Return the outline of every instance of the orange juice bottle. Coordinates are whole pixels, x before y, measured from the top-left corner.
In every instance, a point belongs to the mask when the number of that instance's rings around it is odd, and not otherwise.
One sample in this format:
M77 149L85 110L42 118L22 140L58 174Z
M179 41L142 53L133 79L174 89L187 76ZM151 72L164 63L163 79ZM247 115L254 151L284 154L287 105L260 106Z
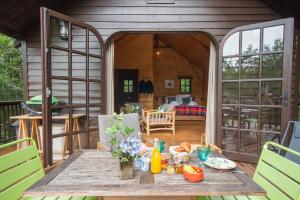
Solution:
M161 155L158 149L158 140L156 137L154 140L154 149L152 153L151 160L151 173L156 174L162 173L161 172Z

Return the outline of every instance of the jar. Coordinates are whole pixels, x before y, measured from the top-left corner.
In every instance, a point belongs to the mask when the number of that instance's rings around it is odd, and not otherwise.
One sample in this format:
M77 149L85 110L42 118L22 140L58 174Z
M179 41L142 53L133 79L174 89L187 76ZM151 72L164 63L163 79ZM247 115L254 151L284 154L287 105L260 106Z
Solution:
M169 175L173 175L175 173L174 164L172 161L172 159L170 159L167 167L167 174Z
M177 163L179 164L175 164L175 169L177 174L182 174L183 172L183 168L184 168L182 163Z

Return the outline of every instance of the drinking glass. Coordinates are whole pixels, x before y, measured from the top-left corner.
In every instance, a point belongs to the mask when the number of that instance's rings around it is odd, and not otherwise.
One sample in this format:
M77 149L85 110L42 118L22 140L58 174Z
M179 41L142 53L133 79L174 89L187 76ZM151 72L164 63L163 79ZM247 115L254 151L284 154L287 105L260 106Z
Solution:
M197 156L200 162L200 167L205 167L205 165L203 163L209 158L210 152L211 154L210 146L200 146L202 147L198 147L197 150Z
M165 141L161 140L158 142L158 145L160 153L162 153L164 151L165 147Z

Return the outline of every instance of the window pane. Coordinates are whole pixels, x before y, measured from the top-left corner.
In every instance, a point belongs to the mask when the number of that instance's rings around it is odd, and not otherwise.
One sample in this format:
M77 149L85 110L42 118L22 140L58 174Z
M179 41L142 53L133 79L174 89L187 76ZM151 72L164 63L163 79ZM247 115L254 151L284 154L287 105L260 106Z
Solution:
M186 79L186 85L190 85L190 79Z
M181 86L181 91L182 93L185 92L185 86Z
M256 107L241 107L241 126L240 124L241 129L246 129L257 130L258 128L258 108Z
M226 104L237 104L238 102L238 83L234 82L235 83L223 83L222 93L223 97L222 98L222 102Z
M180 83L181 85L185 85L185 79L180 79Z
M128 86L124 86L124 92L126 92L127 94L128 90Z
M242 57L241 64L241 79L255 79L259 78L259 56L244 56L246 57Z
M241 104L247 104L256 105L258 104L259 88L259 83L257 82L242 82L241 85L241 89L240 93Z
M129 86L128 91L129 92L133 92L133 86Z
M128 85L128 80L124 80L124 85L128 86L126 85Z
M254 54L259 52L260 42L260 29L253 29L255 30L243 31L242 34L242 53L245 54Z
M257 154L258 149L257 138L257 133L255 132L245 131L241 131L241 139L240 152L246 153L249 154Z
M264 28L263 33L263 51L266 52L274 52L283 51L283 40L284 26L282 25L280 26L276 26L272 27Z
M188 86L186 86L186 92L189 93L190 93L190 87Z
M238 126L238 109L237 107L227 106L223 106L222 111L222 126L224 127L237 128Z
M282 90L282 86L281 81L266 81L262 82L261 92L262 92L261 96L263 105L281 105Z
M222 139L223 137L222 144L222 149L226 150L227 151L237 151L237 141L238 143L237 137L238 139L237 135L237 131L231 130L222 130Z
M273 54L263 55L262 60L262 78L278 78L282 77L283 61L283 54L281 53L277 54Z
M224 45L223 52L223 56L227 56L240 54L239 53L239 32L238 32L236 33L235 33L229 37L226 41Z
M238 78L238 66L239 58L237 57L233 58L227 58L223 59L223 65L222 74L223 80L237 80Z
M133 81L131 80L129 80L128 83L128 85L132 86L133 85Z
M281 126L281 108L262 108L261 111L261 130L268 131L274 131L279 132L281 129L280 124Z

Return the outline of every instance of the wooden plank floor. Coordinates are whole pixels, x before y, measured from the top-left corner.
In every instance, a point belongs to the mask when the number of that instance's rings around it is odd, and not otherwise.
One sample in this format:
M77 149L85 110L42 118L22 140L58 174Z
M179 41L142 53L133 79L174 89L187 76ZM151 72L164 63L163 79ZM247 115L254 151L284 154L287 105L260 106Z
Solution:
M166 141L167 144L172 145L177 145L181 143L182 142L188 142L192 144L200 144L202 136L203 135L205 131L204 126L205 128L205 122L203 121L176 121L176 125L175 127L176 133L174 136L171 131L156 131L150 132L150 136L147 136L145 131L143 131L143 138L144 138L146 142L155 138L158 138L162 140Z

